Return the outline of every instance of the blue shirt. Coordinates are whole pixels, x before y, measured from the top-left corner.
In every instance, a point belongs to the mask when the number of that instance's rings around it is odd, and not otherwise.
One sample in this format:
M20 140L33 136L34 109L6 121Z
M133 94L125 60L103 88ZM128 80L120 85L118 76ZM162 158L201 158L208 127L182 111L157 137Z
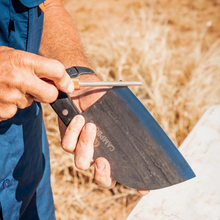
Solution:
M23 219L40 220L55 219L54 212L54 207L50 183L49 149L42 117L42 112L41 105L34 101L31 106L25 109L19 109L14 117L5 121L0 122L0 219L8 220ZM6 46L30 52L37 54L39 49L43 25L43 13L38 6L44 0L0 0L0 46Z

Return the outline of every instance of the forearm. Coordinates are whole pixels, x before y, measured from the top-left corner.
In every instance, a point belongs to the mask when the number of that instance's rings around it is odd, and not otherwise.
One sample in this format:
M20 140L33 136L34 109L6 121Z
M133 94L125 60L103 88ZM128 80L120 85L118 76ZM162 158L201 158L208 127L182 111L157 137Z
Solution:
M43 31L42 40L39 53L44 56L58 60L67 68L74 66L83 66L91 68L91 67L85 55L82 43L76 27L71 17L65 9L64 9L60 0L46 0L45 3L46 13L45 11L44 27Z

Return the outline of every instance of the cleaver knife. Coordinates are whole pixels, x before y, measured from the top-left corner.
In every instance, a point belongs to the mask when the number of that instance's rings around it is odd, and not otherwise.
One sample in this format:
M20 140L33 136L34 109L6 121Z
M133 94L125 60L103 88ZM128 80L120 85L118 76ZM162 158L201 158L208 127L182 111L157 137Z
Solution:
M94 144L94 161L99 157L104 157L109 161L111 168L111 177L120 183L128 187L140 190L151 190L163 188L177 184L195 177L194 173L184 158L160 126L148 111L131 91L128 87L114 87L106 92L102 97L85 111L80 113L74 105L72 101L66 93L60 91L57 100L51 104L52 107L67 127L75 115L80 114L84 116L86 123L91 122L96 124L97 130L96 140ZM90 74L89 69L82 67L73 67L66 70L72 78L82 74Z

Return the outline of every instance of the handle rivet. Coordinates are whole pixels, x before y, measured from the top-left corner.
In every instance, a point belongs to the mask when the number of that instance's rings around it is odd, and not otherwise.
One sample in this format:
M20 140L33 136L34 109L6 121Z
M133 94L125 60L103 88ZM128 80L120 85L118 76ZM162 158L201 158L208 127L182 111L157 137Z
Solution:
M62 112L63 115L66 116L68 115L68 110L66 109L65 108Z

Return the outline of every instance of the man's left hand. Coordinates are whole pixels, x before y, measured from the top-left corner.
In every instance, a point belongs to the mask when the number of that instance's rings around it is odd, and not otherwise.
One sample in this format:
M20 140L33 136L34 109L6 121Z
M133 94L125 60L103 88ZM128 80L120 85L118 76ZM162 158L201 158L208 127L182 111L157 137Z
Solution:
M76 115L72 120L67 128L62 122L63 121L59 120L62 142L62 146L64 150L75 155L75 164L77 168L83 170L88 169L94 162L95 164L95 170L94 177L97 184L102 187L107 189L111 188L115 186L116 182L115 180L111 178L110 168L110 164L106 159L101 157L96 159L95 163L92 158L93 158L94 148L94 143L96 135L96 128L95 124L91 123L85 124L84 116L80 115ZM105 89L96 89L88 87L78 91L74 91L73 94L72 99L74 103L78 110L83 112L93 104L104 95L107 90ZM94 75L86 75L80 77L80 80L93 81L99 81L98 77ZM147 195L150 191L142 191L138 190L137 192L142 196Z
M66 151L75 155L75 165L78 169L83 170L87 169L95 162L95 170L94 177L97 184L104 188L113 188L117 182L110 177L110 165L108 161L104 158L99 158L94 162L93 159L94 147L94 143L96 135L96 128L95 124L91 123L85 124L85 118L81 115L76 115L70 123L68 127L63 124L61 120L59 120L60 129L62 142L62 148ZM75 91L70 95L74 103L78 110L82 112L84 111L98 100L102 96L106 93L103 89L96 89L87 87L89 88L83 88L79 91ZM83 76L80 76L80 80L99 81L99 78L95 75L87 75Z

